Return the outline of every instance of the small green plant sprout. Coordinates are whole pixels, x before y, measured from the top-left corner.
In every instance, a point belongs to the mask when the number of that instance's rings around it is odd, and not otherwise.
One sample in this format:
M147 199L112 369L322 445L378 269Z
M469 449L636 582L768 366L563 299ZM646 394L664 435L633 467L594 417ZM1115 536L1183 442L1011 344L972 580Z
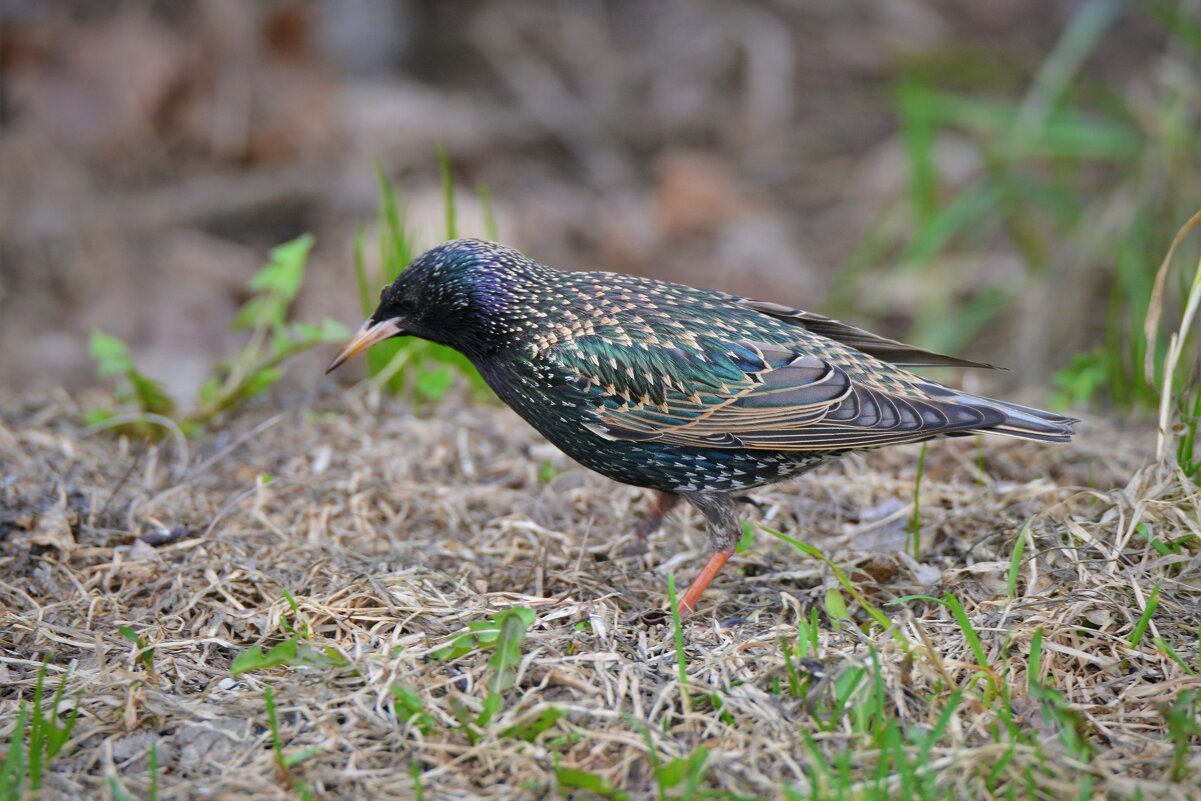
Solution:
M784 665L787 678L789 695L793 697L799 697L803 695L807 681L807 677L802 677L793 660L793 647L789 639L784 635L780 635L778 641L784 661ZM777 676L773 682L772 692L778 696L784 692Z
M1008 597L1011 602L1017 598L1017 587L1027 538L1030 532L1030 523L1026 523L1021 530L1015 540L1010 560L1007 577L1007 585Z
M666 792L683 785L681 793L676 797L682 801L697 798L708 757L708 750L703 746L699 746L686 757L676 758L658 766L656 770L656 778L661 798L669 798Z
M663 762L649 727L643 722L628 717L631 726L640 733L647 746L647 753L655 777L658 801L667 801L674 798L667 792L683 784L683 791L673 799L680 801L687 801L704 796L699 795L705 767L708 757L708 750L703 746L699 746L688 755Z
M527 630L536 618L533 610L526 607L513 607L498 612L492 616L494 622L499 629L499 634L493 651L487 664L492 674L490 685L491 692L497 693L512 688L515 682L515 667L521 660L521 646L525 641Z
M233 328L250 332L247 344L216 366L213 376L201 387L197 407L191 418L196 424L203 424L225 411L262 393L282 377L284 361L315 345L341 343L351 334L341 323L327 319L320 325L287 322L289 311L302 286L308 257L313 245L313 237L307 234L272 249L268 263L249 283L254 295L245 303L233 322Z
M23 701L19 704L17 718L9 735L8 748L0 768L0 801L23 801L27 797L25 790L27 784L33 799L38 797L46 771L52 761L62 750L69 740L79 714L79 697L68 717L60 724L60 707L70 675L69 671L61 680L53 696L47 715L43 708L45 677L49 660L47 656L38 672L31 707Z
M1043 720L1058 731L1061 742L1072 756L1087 764L1094 754L1094 747L1088 738L1088 723L1082 714L1053 686L1041 679L1044 632L1040 626L1032 638L1027 670L1027 690L1030 697L1040 703Z
M761 523L755 523L757 527L764 532L790 545L802 554L820 561L830 569L841 586L882 629L887 632L908 652L910 643L901 632L880 609L871 603L840 566L836 564L820 550L811 545ZM845 611L845 601L840 596L838 600L843 600L843 608Z
M1132 648L1138 648L1151 622L1153 616L1158 606L1162 580L1156 582L1156 583L1146 601L1145 606L1129 637L1129 641Z
M747 519L743 519L741 523L741 532L740 537L735 549L737 554L742 554L748 552L754 547L755 537L755 527L751 520Z
M119 633L134 644L137 650L135 659L141 662L147 674L151 681L157 681L157 676L154 665L153 654L153 648L146 642L144 638L128 625L122 625L117 627Z
M124 343L115 337L95 330L88 345L100 375L113 382L115 406L110 409L92 409L86 416L89 425L114 428L128 434L151 437L174 427L189 435L200 431L216 417L265 392L282 377L284 362L313 346L343 342L351 333L341 324L329 319L318 325L288 321L289 311L301 288L313 238L307 234L273 249L268 262L249 282L252 295L238 313L232 325L235 330L249 332L244 345L214 366L210 378L202 385L192 409L181 417L177 405L163 390L160 384L144 375L136 367Z
M493 614L488 620L470 622L467 631L456 634L448 644L434 651L430 657L442 661L450 661L484 648L492 648L488 661L490 676L487 683L488 693L483 702L481 711L473 720L465 706L455 698L451 700L452 711L470 742L477 742L480 736L476 727L486 727L503 707L503 692L513 687L515 682L515 667L521 660L521 646L525 639L528 628L535 622L536 614L532 609L525 607L512 607Z
M280 626L289 634L304 640L310 639L311 632L307 621L301 613L299 605L294 596L287 588L283 588L282 593L291 613L291 617L286 613L281 613ZM264 483L269 483L270 479L268 477ZM292 621L293 617L296 621L295 625Z
M415 801L424 801L424 789L422 779L422 768L420 760L416 757L413 757L410 762L410 772L414 787L414 797Z
M1182 690L1171 705L1160 705L1160 711L1164 718L1170 738L1173 744L1173 754L1169 777L1170 781L1179 783L1188 778L1190 772L1188 761L1189 754L1195 753L1195 743L1201 736L1201 693L1194 689Z
M536 618L534 611L526 607L512 607L494 614L487 620L469 622L467 630L455 634L447 644L430 653L432 658L441 661L451 661L482 648L494 647L501 638L503 620L512 617L524 624L521 634L521 640L517 641L518 650L525 635L525 629L532 625Z
M540 483L549 483L553 481L559 472L551 460L546 459L541 462L537 472L537 478Z
M164 419L169 421L175 411L175 403L167 394L160 383L142 374L137 368L124 343L119 339L97 330L92 333L89 343L89 352L95 362L98 375L112 383L115 408L134 412L130 419L118 419L119 411L93 407L86 415L86 424L95 425L111 423L124 426L129 433L147 438L161 432Z
M513 738L533 742L538 736L552 727L562 718L566 716L566 711L556 706L544 706L531 715L525 716L515 724L501 731L500 736L506 738Z
M315 797L312 791L304 780L294 774L292 768L323 750L321 745L311 746L297 753L289 755L285 754L279 732L277 710L273 689L268 685L264 690L264 699L276 765L286 786L296 792L303 801L308 801Z
M574 794L561 792L565 790L582 790L609 801L629 801L630 795L626 792L613 786L608 779L595 773L576 768L564 767L560 764L559 756L555 754L554 763L554 769L556 781L562 797L575 797Z
M243 673L265 670L281 666L294 667L331 667L342 668L347 667L349 663L345 656L332 646L319 648L294 636L264 651L262 645L257 643L241 653L235 658L230 668L231 677L235 678Z
M845 599L839 590L835 587L830 587L826 592L824 598L824 608L828 617L836 631L840 621L852 622L852 619L846 605Z
M944 596L944 603L950 610L977 662L976 668L986 676L990 687L995 692L1000 692L1001 688L1000 680L995 672L990 667L988 658L978 634L961 602L948 591Z
M416 689L408 685L393 684L390 689L394 699L393 704L393 710L398 720L417 729L424 735L428 735L435 729L437 722L434 716L426 709L423 699Z
M280 619L280 626L289 637L265 651L261 643L257 643L236 656L230 667L231 677L235 678L244 673L269 669L282 666L293 667L326 667L343 668L349 665L347 658L333 646L319 647L310 642L311 632L307 622L300 613L299 605L292 593L285 589L283 593L292 614L282 613Z

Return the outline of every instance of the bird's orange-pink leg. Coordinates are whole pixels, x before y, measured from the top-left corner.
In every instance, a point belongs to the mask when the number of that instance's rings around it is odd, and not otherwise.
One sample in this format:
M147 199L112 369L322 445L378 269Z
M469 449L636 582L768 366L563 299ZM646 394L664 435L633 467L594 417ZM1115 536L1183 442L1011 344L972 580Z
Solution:
M687 617L696 607L703 593L722 568L735 552L735 548L731 546L725 549L719 550L713 553L699 574L689 586L678 602L679 613L681 618Z

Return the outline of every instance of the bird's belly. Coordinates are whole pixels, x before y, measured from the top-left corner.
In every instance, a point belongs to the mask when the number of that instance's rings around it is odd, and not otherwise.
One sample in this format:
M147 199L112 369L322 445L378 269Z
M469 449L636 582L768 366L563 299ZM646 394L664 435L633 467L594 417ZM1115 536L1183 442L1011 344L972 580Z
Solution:
M548 440L571 458L586 467L619 482L671 492L736 491L779 481L805 472L836 456L838 452L811 452L689 447L651 441L610 440L600 436L585 425L595 419L591 402L571 392L546 391L537 377L487 369L492 365L481 365L481 373L500 398Z
M675 492L722 492L743 490L783 480L807 471L832 458L836 454L722 449L702 449L650 442L607 441L597 437L594 442L581 448L551 439L562 450L582 465L623 483Z
M598 435L584 425L593 415L583 403L579 406L512 403L512 407L548 440L574 460L586 467L619 482L666 491L736 491L779 481L812 469L832 457L832 453L760 451L733 449L704 449L650 441L609 440Z

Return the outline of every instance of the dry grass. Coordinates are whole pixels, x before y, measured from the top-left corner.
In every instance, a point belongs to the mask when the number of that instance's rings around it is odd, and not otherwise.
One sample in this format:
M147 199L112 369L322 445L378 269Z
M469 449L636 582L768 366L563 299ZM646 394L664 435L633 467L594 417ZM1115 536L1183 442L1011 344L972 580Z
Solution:
M30 698L45 654L49 688L65 677L82 710L69 743L46 770L42 799L105 797L113 775L133 798L148 798L150 744L159 744L159 798L389 798L415 795L415 774L427 799L595 797L561 785L593 773L630 797L820 798L853 797L1189 797L1201 772L1193 707L1179 711L1198 687L1199 488L1148 461L1154 432L1115 432L1102 422L1087 423L1073 446L1040 446L998 439L961 441L931 444L921 485L922 562L903 555L914 490L915 447L847 459L796 482L759 491L759 520L823 549L896 624L882 632L844 592L852 620L838 619L833 572L760 532L754 549L735 558L682 631L688 692L680 687L671 619L651 612L665 606L667 570L689 579L702 561L706 540L692 512L673 515L645 558L623 553L646 496L571 465L505 410L449 399L435 417L417 417L402 403L353 390L317 406L244 414L182 452L169 440L153 448L80 430L69 399L0 405L0 734L7 740L21 700ZM535 609L515 679L494 719L470 735L460 721L478 715L489 694L489 647L446 662L433 654L467 625L515 604ZM284 641L290 625L347 662L230 674L231 661L253 644ZM284 755L318 749L283 772L276 764L263 696L273 687ZM961 603L987 665L948 605L918 598L884 607L899 596L948 594ZM552 707L565 715L529 742L511 729ZM676 783L653 767L692 755L697 780ZM426 715L396 715L393 686L413 688ZM149 672L118 626L134 628L153 649ZM1015 595L1010 597L1010 557L1028 521ZM1130 639L1158 583L1158 605L1136 647ZM1042 629L1041 670L1029 678L1031 644ZM1165 722L1175 701L1179 715L1175 742ZM1184 664L1173 661L1154 639L1171 645Z

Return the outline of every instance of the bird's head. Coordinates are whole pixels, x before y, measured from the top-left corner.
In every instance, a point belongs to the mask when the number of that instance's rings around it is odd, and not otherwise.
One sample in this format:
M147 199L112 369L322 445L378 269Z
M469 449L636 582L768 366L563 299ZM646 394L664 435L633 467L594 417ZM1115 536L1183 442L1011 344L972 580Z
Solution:
M419 256L389 285L382 290L378 307L328 367L327 373L377 343L393 337L411 335L453 347L469 356L484 355L504 343L522 321L521 305L545 268L514 249L481 240L462 239L444 243Z

